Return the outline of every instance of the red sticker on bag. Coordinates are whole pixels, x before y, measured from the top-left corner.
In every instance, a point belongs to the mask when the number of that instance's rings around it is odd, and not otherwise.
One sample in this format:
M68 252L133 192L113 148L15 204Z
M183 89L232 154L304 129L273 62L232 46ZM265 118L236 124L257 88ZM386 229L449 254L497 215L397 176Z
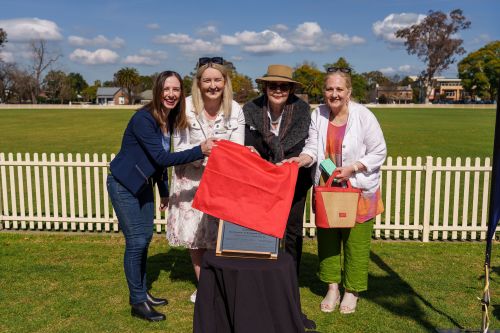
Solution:
M344 218L347 217L347 213L345 212L339 212L339 216L340 218Z

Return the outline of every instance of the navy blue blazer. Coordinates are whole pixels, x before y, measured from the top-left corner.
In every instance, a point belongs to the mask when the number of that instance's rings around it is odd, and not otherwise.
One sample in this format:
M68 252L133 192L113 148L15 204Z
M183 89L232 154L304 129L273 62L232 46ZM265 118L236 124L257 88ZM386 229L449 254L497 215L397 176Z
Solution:
M163 133L153 117L146 108L142 108L133 115L128 124L123 136L121 148L115 158L111 161L110 166L111 174L126 188L136 197L137 195L152 182L157 184L161 197L168 197L168 178L167 167L175 165L184 164L204 158L200 145L184 151L171 153L165 150L162 144L162 139Z

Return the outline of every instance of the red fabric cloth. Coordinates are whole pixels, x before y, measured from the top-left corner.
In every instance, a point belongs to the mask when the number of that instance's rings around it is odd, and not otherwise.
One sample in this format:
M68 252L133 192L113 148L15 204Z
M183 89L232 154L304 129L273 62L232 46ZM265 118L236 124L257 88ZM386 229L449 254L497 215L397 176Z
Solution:
M293 198L298 172L298 166L294 163L287 163L277 166L263 159L243 146L225 140L217 142L217 146L212 151L206 166L192 205L194 208L221 219L279 238L283 238Z

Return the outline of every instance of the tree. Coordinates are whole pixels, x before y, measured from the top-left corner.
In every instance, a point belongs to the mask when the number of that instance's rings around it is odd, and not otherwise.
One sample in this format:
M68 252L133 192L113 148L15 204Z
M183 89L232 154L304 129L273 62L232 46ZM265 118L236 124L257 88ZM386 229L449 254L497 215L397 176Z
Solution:
M300 83L301 83L296 92L299 93L304 93L308 95L309 101L311 103L320 103L323 97L324 75L317 67L314 63L304 61L302 64L297 66L294 71L293 75L293 79Z
M356 73L352 66L348 63L346 59L341 57L334 63L328 63L324 65L326 71L329 67L346 68L351 68L351 75L352 91L351 95L353 99L358 101L361 103L365 103L367 100L367 83L365 78L360 74Z
M488 44L476 51L471 53L459 62L458 65L459 78L462 80L462 84L465 90L475 96L477 96L483 99L494 100L497 98L498 92L498 82L500 78L500 41L495 41Z
M32 90L31 97L32 103L36 104L40 92L42 77L43 72L56 62L62 55L57 51L51 50L48 45L46 40L42 39L36 40L30 40L31 60L32 60L31 67L31 74L33 78L34 85Z
M258 94L254 89L254 87L251 78L245 75L240 74L235 70L230 72L231 83L233 92L233 99L239 103L244 103L256 97Z
M3 47L4 43L7 42L7 34L1 27L0 30L0 47Z
M187 96L191 95L192 84L193 80L192 76L188 75L187 75L183 77L183 89L185 93L186 97Z
M45 77L42 86L49 101L53 103L58 103L62 104L66 101L70 100L72 96L71 82L71 78L62 71L51 70Z
M366 72L361 74L364 78L367 84L367 89L371 90L375 88L377 84L380 86L386 86L390 84L390 79L385 76L382 72L378 71L369 71L371 72Z
M121 88L125 89L127 95L129 100L129 104L132 104L134 99L133 92L135 88L139 85L140 81L140 76L137 69L129 67L124 67L114 74L114 78L116 82Z
M421 79L425 93L425 102L428 103L432 88L432 80L435 75L448 68L451 64L455 62L455 56L464 54L465 50L462 46L463 40L457 37L457 32L470 28L470 23L462 13L461 9L455 9L448 15L440 11L429 11L428 16L419 23L403 29L396 31L395 36L405 40L404 44L408 54L414 54L425 63L426 68L421 74Z
M92 102L96 100L97 94L97 90L99 86L95 85L91 86L89 86L84 89L83 88L82 94L83 100L86 102Z
M7 63L0 61L0 102L9 102L11 96L15 93L14 89L14 73L17 69L16 65L12 63Z
M153 87L153 83L158 73L151 74L153 75L140 76L140 82L138 86L138 90L141 92L145 91L146 90L151 90Z
M0 99L4 102L8 102L21 103L30 100L32 91L34 84L33 79L30 74L23 70L19 69L17 65L13 63L5 63L0 61Z
M76 73L72 72L68 74L68 79L71 89L71 100L78 100L78 96L82 96L82 92L88 87L88 84L80 73Z

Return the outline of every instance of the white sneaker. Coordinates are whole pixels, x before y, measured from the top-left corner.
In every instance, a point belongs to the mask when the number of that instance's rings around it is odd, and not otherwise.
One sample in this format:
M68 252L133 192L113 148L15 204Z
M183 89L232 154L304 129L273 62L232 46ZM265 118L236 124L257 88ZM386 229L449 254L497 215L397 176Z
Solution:
M193 303L194 303L196 302L197 290L195 290L190 297L190 301Z

